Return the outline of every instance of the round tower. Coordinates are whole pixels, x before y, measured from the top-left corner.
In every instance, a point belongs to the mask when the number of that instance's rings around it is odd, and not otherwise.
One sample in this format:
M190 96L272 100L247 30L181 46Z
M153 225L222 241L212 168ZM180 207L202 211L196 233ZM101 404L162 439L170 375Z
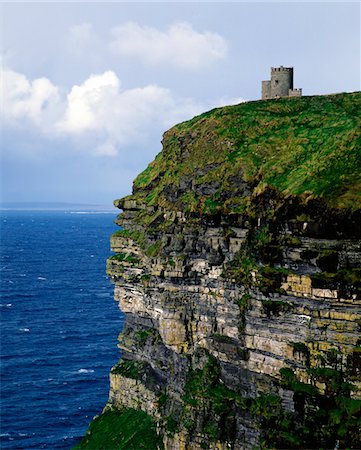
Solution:
M287 97L289 94L289 90L293 88L293 67L285 67L281 66L276 68L271 68L271 98L283 97Z

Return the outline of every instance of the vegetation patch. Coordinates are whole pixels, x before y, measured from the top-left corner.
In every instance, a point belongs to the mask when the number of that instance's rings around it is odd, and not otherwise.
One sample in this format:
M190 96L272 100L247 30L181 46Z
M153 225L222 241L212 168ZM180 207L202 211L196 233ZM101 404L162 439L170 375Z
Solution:
M360 119L356 111L361 110L361 93L354 93L248 102L237 105L215 109L174 127L164 135L163 150L149 166L134 180L134 195L148 199L151 204L164 207L173 202L178 210L210 214L222 212L246 212L247 202L240 205L237 199L245 197L244 182L253 188L245 196L270 188L276 189L282 197L291 196L300 196L307 192L307 199L322 198L331 207L356 209L360 207L361 188L359 177L361 169L360 146ZM190 193L188 180L198 181L194 195ZM207 186L210 193L204 196L201 186ZM272 213L278 209L279 204L267 210ZM173 195L177 189L180 196Z
M174 435L174 433L178 430L179 426L179 422L176 419L174 414L170 414L170 415L166 417L166 424L165 429L166 427L166 432L170 435Z
M159 408L161 408L166 405L166 404L168 400L168 393L167 395L166 391L161 391L158 395L158 397L157 404Z
M139 263L139 259L133 256L123 253L119 253L117 254L112 256L108 259L122 262L132 263L130 264L135 264Z
M145 329L141 328L134 333L134 337L137 345L143 347L146 343L149 338L154 338L157 336L158 332L156 329L152 328Z
M243 294L243 295L237 302L239 307L240 315L238 329L240 338L243 338L244 333L246 324L246 312L249 306L250 301L252 297L251 296L248 291Z
M259 289L263 294L267 295L270 293L275 292L281 294L285 294L285 291L281 287L281 285L284 280L289 272L287 269L281 268L276 268L268 265L259 267L258 273L257 284Z
M135 379L139 379L142 374L144 370L145 365L144 362L140 361L130 360L124 360L122 359L122 360L112 368L111 373L114 374L121 375L125 377Z
M131 409L115 410L117 409L108 409L92 421L86 434L82 441L74 447L74 450L83 450L87 449L100 450L139 450L143 449L150 450L164 449L161 437L157 433L156 428L156 424L153 418L144 412L139 410Z
M146 256L151 257L149 258L157 256L159 254L162 247L162 242L163 241L159 240L149 246L145 251Z
M181 420L187 422L188 430L197 423L192 412L196 414L197 409L208 411L206 422L202 429L203 433L206 428L209 439L213 441L219 438L226 438L226 424L232 420L234 410L237 400L241 405L242 401L241 396L224 385L220 378L220 367L216 358L209 356L208 361L202 369L192 369L188 372L186 384L184 390L184 394L182 398L185 404Z
M278 316L282 313L286 313L292 309L292 307L290 303L282 301L272 300L263 300L262 303L263 310L264 310L268 318L272 316Z
M291 344L293 348L293 354L294 356L298 354L303 356L305 358L305 362L306 366L309 366L310 362L310 350L306 344L301 342L293 342Z
M343 269L339 270L335 273L331 272L321 272L315 273L311 275L312 282L312 286L315 287L330 289L335 289L340 290L342 294L347 296L351 296L355 293L359 298L361 295L361 268L353 268L351 269Z
M233 279L238 285L249 287L254 283L254 274L257 269L257 265L254 259L245 249L241 249L236 256L227 266L222 273L223 278Z
M359 442L359 431L361 412L361 401L350 398L350 392L355 389L353 385L345 381L342 372L331 368L318 367L307 369L313 384L324 383L325 391L322 395L314 385L300 382L291 368L284 368L280 370L283 385L294 392L294 397L296 412L288 417L291 421L288 430L292 430L293 434L299 442L294 444L294 448L313 448L316 443L319 448L332 448L338 440L340 448L358 448ZM282 436L285 430L283 417L285 413L280 411L273 411L273 428ZM273 445L277 448L283 448L284 443L267 432L271 424L267 421L264 425L266 429L266 440L268 445Z
M118 237L129 238L131 235L130 231L123 229L117 231L111 236L116 237Z

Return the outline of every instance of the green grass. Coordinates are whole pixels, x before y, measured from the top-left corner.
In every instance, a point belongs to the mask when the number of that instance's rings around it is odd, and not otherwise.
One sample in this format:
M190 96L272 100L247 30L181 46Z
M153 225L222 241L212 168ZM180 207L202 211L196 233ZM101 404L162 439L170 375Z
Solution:
M111 373L121 375L128 378L137 379L139 378L144 369L144 364L142 361L124 360L122 359L122 360L112 368Z
M143 449L152 450L162 449L163 447L161 438L157 435L155 420L143 411L131 409L117 410L114 409L106 411L92 421L86 435L81 442L74 447L74 450L82 450L86 449L101 450L139 450Z
M130 255L127 255L123 253L119 253L115 255L114 255L109 258L110 260L114 260L122 262L137 263L139 262L139 259L134 257Z
M149 246L145 251L145 254L149 257L154 257L158 255L162 247L162 242L163 241L159 240Z
M122 229L117 231L111 236L116 237L120 237L129 238L131 234L128 230Z
M196 195L186 191L171 201L180 209L209 214L215 214L221 211L241 210L246 206L238 200L243 194L239 184L239 175L243 174L243 180L252 184L253 192L271 186L284 195L303 195L323 198L331 207L358 209L361 203L361 183L359 177L361 169L361 145L360 128L361 92L356 93L249 102L234 106L218 108L175 126L164 135L163 150L149 166L134 181L134 195L155 206L169 206L169 190L177 190L182 182L190 178L197 186L216 186L212 195Z

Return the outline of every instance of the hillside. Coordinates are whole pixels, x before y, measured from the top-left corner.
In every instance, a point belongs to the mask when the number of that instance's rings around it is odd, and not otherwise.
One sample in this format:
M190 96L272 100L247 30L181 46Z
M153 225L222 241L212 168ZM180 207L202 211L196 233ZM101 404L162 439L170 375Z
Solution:
M142 198L150 205L167 205L173 198L171 194L173 190L179 194L175 203L181 209L195 211L215 208L223 212L241 212L245 205L245 200L240 186L244 181L257 191L265 189L267 185L275 187L284 195L298 195L303 194L323 197L331 206L354 209L361 206L361 147L360 128L361 92L356 93L250 102L213 110L174 127L164 135L163 150L144 172L137 177L134 183L136 196Z

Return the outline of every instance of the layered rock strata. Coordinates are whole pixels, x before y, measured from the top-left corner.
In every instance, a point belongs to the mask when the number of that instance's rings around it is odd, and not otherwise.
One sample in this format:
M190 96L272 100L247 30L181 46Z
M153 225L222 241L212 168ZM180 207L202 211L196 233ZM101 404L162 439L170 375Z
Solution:
M203 218L201 222L187 220L180 211L172 214L164 210L158 217L158 224L152 228L142 228L136 217L138 213L147 211L147 206L124 200L118 203L124 211L117 221L126 229L112 237L112 249L120 254L108 260L108 273L115 282L115 298L126 317L126 324L119 338L123 359L111 374L110 402L118 408L140 408L158 420L166 448L222 448L251 449L258 446L264 437L272 445L277 444L278 437L272 437L264 416L273 402L279 402L274 415L288 414L294 418L299 407L313 407L310 387L321 398L336 396L338 387L331 395L332 383L351 383L345 398L360 399L360 344L361 302L359 288L345 278L319 276L326 265L336 275L360 267L361 256L360 241L352 236L325 238L308 232L308 222L297 223L302 231L294 232L292 220L277 224L277 229L270 231L270 224L256 219L256 227L241 218L219 217L216 224ZM258 246L259 261L252 261L251 245ZM124 364L136 369L130 379L122 368ZM261 260L278 260L273 268ZM203 378L202 371L215 371ZM290 442L281 437L278 443Z
M285 174L278 170L279 179L264 169L272 158L281 158L281 151L270 134L265 142L262 132L252 124L266 114L265 123L271 126L285 114L293 114L301 125L291 131L302 142L293 148L302 167L307 152L315 151L314 131L303 114L307 104L320 105L321 113L330 101L330 111L342 104L342 111L334 115L345 123L344 110L349 112L349 122L335 142L351 142L350 159L360 150L359 123L350 104L361 101L358 96L323 100L294 99L256 104L259 112L248 123L246 132L242 127L231 135L243 137L237 144L219 128L225 115L237 110L220 111L169 131L164 136L162 153L135 182L132 195L114 202L122 211L116 222L123 228L111 237L111 247L116 254L107 261L107 272L115 284L115 297L127 320L118 340L122 358L110 374L109 407L141 409L154 418L166 449L341 448L358 448L361 404L361 294L360 204L339 206L351 198L352 188L343 186L339 178L319 196L297 185L298 192L281 188ZM263 164L251 175L244 163L253 144L253 153L265 148ZM241 108L243 120L252 105ZM353 172L348 171L348 181L355 180ZM310 187L314 181L305 180L301 182ZM255 135L263 136L254 144ZM320 136L317 145L323 146ZM268 176L272 183L264 183Z

